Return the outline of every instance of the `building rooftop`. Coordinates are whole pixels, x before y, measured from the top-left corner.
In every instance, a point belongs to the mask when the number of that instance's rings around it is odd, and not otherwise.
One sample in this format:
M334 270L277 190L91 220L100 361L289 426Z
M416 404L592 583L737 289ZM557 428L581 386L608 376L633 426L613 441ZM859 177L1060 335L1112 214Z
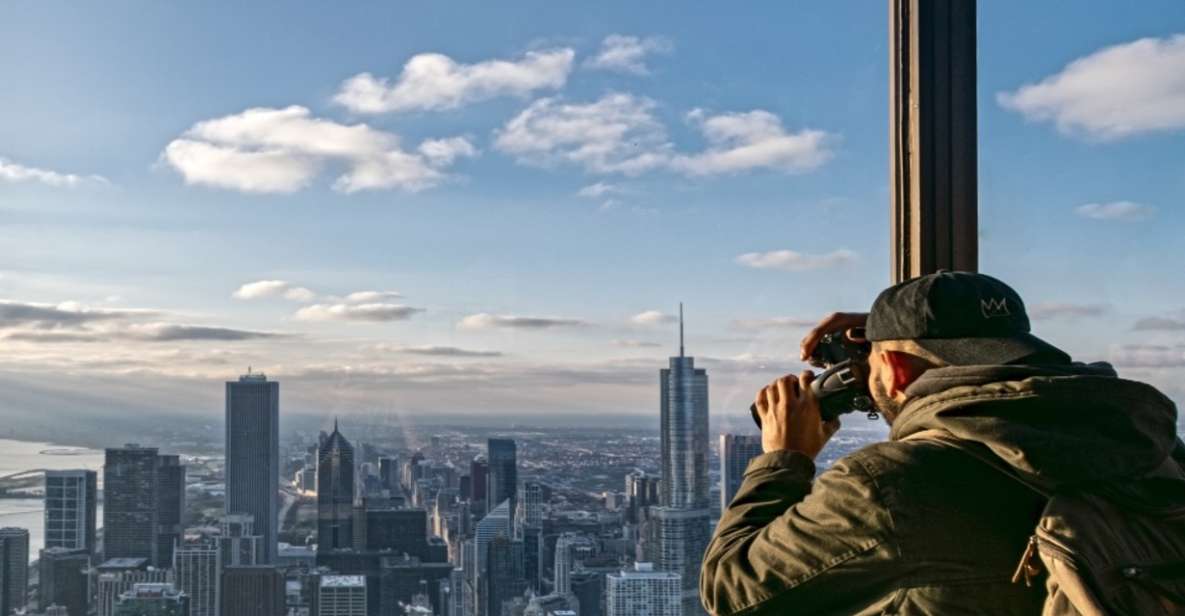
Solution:
M107 570L118 569L122 570L141 569L146 567L148 560L145 558L129 558L112 558L105 561L98 566L99 570Z
M321 577L320 584L321 588L365 588L366 584L364 576L358 575L327 575Z

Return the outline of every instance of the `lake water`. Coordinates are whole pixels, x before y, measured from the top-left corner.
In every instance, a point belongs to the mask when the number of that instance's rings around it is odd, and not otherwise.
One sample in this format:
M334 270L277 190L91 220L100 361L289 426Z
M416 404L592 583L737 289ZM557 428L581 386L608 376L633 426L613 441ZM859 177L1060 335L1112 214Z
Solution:
M0 439L0 477L31 470L57 470L82 469L102 471L104 452L99 450L60 446L48 443L26 442ZM30 534L30 558L34 560L43 546L44 532L44 510L42 498L36 497L27 499L0 499L0 527L15 527L28 529ZM101 505L98 519L101 525ZM101 483L102 476L101 471L99 477Z

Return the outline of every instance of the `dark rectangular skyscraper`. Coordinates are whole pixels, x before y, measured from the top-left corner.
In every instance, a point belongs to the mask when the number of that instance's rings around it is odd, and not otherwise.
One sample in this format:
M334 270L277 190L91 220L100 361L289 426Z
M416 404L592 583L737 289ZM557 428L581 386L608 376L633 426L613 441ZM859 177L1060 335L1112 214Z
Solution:
M281 616L286 613L285 588L285 575L273 566L239 566L237 567L225 567L222 576L221 605L221 616Z
M226 499L225 510L227 514L244 513L253 515L255 532L263 538L260 557L261 563L268 564L274 561L277 546L279 461L279 384L260 373L248 373L235 382L226 382Z
M517 475L517 448L514 439L489 438L487 456L488 468L487 499L487 512L492 510L504 501L509 501L509 509L512 517L516 509Z
M155 564L159 524L158 517L157 476L159 471L158 450L130 444L122 448L106 448L104 471L104 508L103 512L104 544L104 559L121 558L143 558Z
M45 474L44 548L63 548L69 550L84 550L94 553L97 521L97 472L88 470L48 470Z
M88 571L91 565L91 554L85 550L71 550L59 547L43 549L39 556L38 601L42 608L54 605L65 607L69 615L86 616L89 603Z
M745 471L750 460L762 453L761 435L747 435L721 434L720 439L721 489L721 510L727 509L738 490Z
M156 556L154 562L157 567L168 568L173 567L173 555L174 545L182 539L182 515L185 508L185 487L186 467L180 464L179 455L160 455L158 459L157 481L158 485L157 493L158 519Z
M11 614L13 610L26 607L27 602L29 551L29 534L26 529L16 528L0 528L0 614Z

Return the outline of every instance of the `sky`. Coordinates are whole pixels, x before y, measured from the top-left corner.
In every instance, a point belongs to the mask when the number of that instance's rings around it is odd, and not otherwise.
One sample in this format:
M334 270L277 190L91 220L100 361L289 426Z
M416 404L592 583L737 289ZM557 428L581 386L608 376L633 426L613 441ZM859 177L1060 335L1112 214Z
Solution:
M176 413L215 418L222 412L223 383L251 367L281 381L285 412L328 417L334 414L657 414L659 370L677 350L677 304L685 303L688 353L710 372L713 415L741 415L756 388L783 372L798 371L797 342L809 325L833 310L865 310L888 281L887 11L884 2L691 5L684 3L359 3L330 7L313 3L112 4L6 3L0 8L0 364L0 416L15 421L109 413ZM1185 401L1185 258L1185 4L1173 1L1075 3L1075 10L1009 0L979 3L980 269L1013 284L1027 301L1035 332L1085 361L1113 361L1123 376L1149 381Z

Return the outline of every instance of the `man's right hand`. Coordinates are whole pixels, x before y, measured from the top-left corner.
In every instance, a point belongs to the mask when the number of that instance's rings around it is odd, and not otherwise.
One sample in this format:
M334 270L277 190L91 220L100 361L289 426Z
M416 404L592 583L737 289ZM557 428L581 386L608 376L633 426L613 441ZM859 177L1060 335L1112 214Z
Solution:
M864 327L868 317L868 313L848 313L834 312L823 319L802 340L800 346L800 359L805 361L810 357L821 338L830 333Z

